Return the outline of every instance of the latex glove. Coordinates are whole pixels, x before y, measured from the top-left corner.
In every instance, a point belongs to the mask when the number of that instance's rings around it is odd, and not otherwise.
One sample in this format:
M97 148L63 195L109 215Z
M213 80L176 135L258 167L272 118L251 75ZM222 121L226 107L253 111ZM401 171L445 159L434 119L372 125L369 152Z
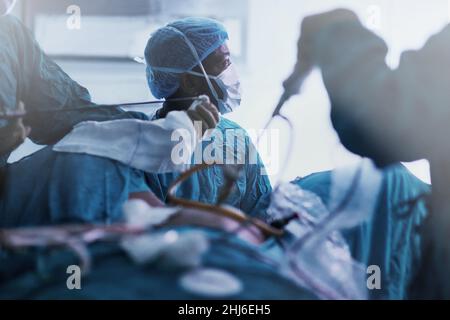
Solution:
M205 95L199 97L202 99L195 101L187 111L186 110L187 114L193 123L197 134L199 139L201 139L207 130L215 129L220 119L219 112L215 105L211 103L209 97Z

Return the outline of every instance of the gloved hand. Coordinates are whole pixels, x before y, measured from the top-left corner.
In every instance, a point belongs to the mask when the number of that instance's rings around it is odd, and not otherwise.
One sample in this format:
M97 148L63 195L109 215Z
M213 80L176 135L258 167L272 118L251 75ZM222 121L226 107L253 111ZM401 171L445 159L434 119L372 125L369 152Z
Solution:
M207 130L214 129L217 125L220 119L218 110L215 105L211 103L209 97L205 96L200 96L202 100L198 100L193 103L190 108L186 111L188 116L194 124L199 139L201 139Z
M298 43L298 50L297 63L292 74L284 83L284 85L287 91L297 91L291 93L293 94L297 93L303 81L310 73L319 62L317 58L319 53L318 42L321 37L322 32L338 23L349 21L358 21L358 18L354 12L344 9L338 9L332 11L306 17L303 21L301 27L301 34Z
M22 118L17 119L8 121L10 122L4 127L0 128L0 155L4 155L11 152L24 142L30 133L31 132L31 128L24 125ZM23 103L19 103L18 112L24 111Z

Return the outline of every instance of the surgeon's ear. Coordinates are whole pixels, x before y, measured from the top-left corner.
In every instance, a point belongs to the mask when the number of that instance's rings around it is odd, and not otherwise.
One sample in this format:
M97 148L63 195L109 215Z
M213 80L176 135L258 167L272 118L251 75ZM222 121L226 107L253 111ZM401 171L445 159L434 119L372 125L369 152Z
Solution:
M202 79L198 77L188 74L182 74L181 77L180 85L180 89L185 93L190 96L195 96L203 94L202 89Z

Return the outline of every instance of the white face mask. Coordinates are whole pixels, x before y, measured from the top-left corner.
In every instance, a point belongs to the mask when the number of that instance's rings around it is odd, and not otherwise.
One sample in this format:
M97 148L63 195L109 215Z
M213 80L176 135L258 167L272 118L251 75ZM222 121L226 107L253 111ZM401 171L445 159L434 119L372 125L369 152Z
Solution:
M190 71L188 73L196 76L203 77L207 77L215 81L221 91L223 99L219 98L215 90L210 86L210 82L207 83L211 91L218 103L218 108L220 113L223 114L229 113L234 111L240 106L241 100L241 87L239 77L236 69L232 63L228 68L224 70L221 74L217 76L213 76L201 73Z
M15 5L17 0L0 0L0 16L9 14L12 10Z

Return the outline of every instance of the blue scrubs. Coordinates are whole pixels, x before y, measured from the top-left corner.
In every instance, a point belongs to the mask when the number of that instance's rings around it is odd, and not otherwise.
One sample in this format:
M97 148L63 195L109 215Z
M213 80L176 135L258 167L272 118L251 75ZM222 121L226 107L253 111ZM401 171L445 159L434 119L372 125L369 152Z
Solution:
M2 170L3 174L2 188L0 196L0 228L71 223L111 223L120 221L122 217L122 205L128 198L130 193L136 192L149 191L143 172L129 167L108 159L81 154L59 153L53 151L49 146L18 162L6 165Z
M272 189L268 176L264 174L264 165L258 154L255 164L250 164L246 161L239 178L234 185L234 189L226 201L226 204L236 207L249 214L264 219L266 214L266 209L270 202L270 196ZM183 198L210 204L216 204L222 188L226 182L223 170L220 165L216 165L196 173L183 183L178 190L177 196ZM223 159L226 159L227 148L232 153L235 158L239 158L236 151L241 150L249 150L254 147L251 140L242 127L230 120L222 117L216 129L223 133L224 141L218 141L214 135L210 141L203 141L203 151L212 143L223 146ZM158 197L164 201L166 200L168 189L173 181L179 176L179 173L166 173L164 174L147 174L148 182L152 190ZM246 133L242 135L242 139L232 139L226 135L226 130L237 130L233 132ZM240 143L244 145L245 149L241 149ZM193 159L197 156L194 154Z
M384 180L375 212L371 219L360 226L343 232L350 246L353 255L355 259L367 265L376 265L380 267L381 273L381 290L369 290L371 299L408 299L408 291L417 273L421 263L421 242L422 238L419 229L427 215L427 209L424 203L420 202L414 206L409 215L402 215L399 204L417 197L430 191L430 186L424 183L413 175L402 165L394 165L384 170ZM326 204L329 200L329 195L331 187L331 172L323 172L309 176L296 182L300 186L319 195Z

